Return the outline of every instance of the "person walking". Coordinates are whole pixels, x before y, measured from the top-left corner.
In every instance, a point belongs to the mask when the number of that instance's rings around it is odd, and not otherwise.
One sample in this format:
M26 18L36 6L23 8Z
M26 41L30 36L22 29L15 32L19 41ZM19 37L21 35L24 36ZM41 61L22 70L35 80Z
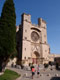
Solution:
M34 78L35 72L35 68L32 64L31 68L32 74L32 80Z
M37 77L39 77L40 71L40 67L38 63L37 70Z

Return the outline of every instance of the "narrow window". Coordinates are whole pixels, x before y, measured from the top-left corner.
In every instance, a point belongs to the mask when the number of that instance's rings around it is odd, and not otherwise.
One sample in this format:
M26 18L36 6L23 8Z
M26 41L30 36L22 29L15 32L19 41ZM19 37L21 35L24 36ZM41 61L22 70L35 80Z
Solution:
M23 58L26 59L26 57Z
M26 52L26 47L25 50Z
M27 32L27 30L24 31Z
M24 38L27 39L27 37Z

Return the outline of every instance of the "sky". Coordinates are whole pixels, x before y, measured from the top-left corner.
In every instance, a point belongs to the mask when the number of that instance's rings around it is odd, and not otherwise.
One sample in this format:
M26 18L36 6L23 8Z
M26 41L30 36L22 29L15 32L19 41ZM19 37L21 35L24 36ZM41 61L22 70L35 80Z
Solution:
M21 14L24 13L32 15L31 16L32 25L33 24L38 24L38 18L41 18L46 21L47 25L47 37L48 43L50 46L51 53L58 54L60 54L60 41L59 43L60 39L60 0L14 0L15 7L16 17L16 25L19 25L21 22ZM0 15L1 17L2 8L5 1L6 0L0 0Z

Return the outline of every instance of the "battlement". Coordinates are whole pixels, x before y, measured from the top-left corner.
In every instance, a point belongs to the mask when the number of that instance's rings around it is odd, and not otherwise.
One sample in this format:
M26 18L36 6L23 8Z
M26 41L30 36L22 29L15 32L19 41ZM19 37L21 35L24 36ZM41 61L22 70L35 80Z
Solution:
M31 21L31 15L29 14L23 13L22 16L22 21L32 22Z
M45 24L47 23L41 18L38 18L38 23L39 27L42 23Z
M31 23L31 15L29 14L23 13L22 16L22 22L25 21ZM46 28L46 23L42 18L38 18L38 24L34 26ZM32 23L32 25L33 25L33 24Z

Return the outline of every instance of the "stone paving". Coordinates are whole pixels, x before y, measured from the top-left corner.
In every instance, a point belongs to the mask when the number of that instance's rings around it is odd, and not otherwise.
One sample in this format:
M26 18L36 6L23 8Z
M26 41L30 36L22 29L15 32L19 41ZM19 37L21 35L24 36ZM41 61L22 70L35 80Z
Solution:
M60 80L56 77L60 77L60 71L52 70L54 71L48 70L45 71L41 70L40 73L40 75L38 79L37 75L36 73L33 80L54 80L52 79L56 80ZM20 80L32 80L31 76L31 72L27 71L26 74L27 72L27 76L22 76Z
M22 76L17 79L16 80L60 80L60 71L54 70L56 69L52 70L48 69L42 70L40 70L40 75L38 79L36 72L34 78L32 79L31 76L31 71L26 70L22 69L18 69L9 67L9 69L16 71L17 73L22 74L20 75Z

